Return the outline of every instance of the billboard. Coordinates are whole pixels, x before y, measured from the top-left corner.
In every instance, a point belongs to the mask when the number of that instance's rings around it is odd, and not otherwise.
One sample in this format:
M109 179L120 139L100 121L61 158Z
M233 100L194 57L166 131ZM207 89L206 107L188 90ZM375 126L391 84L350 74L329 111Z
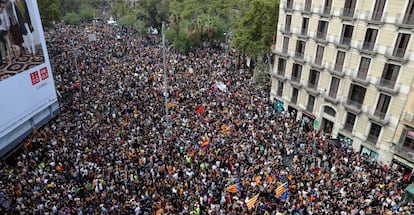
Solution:
M0 138L0 157L2 155L25 135L27 136L33 128L39 126L56 114L59 108L50 62L48 54L38 7L37 2L33 0L7 0L0 4L0 29L4 28L8 31L0 31Z

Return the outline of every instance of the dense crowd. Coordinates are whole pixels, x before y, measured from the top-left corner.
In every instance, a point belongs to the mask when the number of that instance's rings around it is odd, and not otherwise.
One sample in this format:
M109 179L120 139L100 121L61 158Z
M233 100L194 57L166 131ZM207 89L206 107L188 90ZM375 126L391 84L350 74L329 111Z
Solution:
M58 24L52 29L45 31L56 84L62 109L57 117L31 135L25 142L26 151L16 155L15 164L1 163L0 178L0 214L7 214L342 214L410 214L414 209L412 202L403 201L402 192L407 185L400 174L379 164L371 157L354 152L350 146L344 145L336 146L324 132L304 129L304 123L287 112L277 113L269 100L269 87L257 88L251 74L233 50L223 54L223 49L207 47L195 49L187 55L178 54L171 45L166 56L168 80L169 116L168 124L165 115L163 56L161 41L158 35L138 35L129 29L100 23L86 23L75 26ZM286 181L288 185L287 198L282 200L275 193L275 189ZM260 194L252 209L248 209L246 202L256 194ZM89 33L96 33L97 41L88 41ZM237 191L229 192L226 188L237 183Z

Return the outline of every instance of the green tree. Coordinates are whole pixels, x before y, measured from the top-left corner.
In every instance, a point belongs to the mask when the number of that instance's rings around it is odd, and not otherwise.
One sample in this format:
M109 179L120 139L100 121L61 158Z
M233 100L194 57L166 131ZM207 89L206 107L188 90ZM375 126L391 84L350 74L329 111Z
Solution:
M88 4L83 4L82 3L81 8L79 12L79 15L81 19L87 21L91 20L97 16L95 15L99 12L97 10L90 5Z
M233 27L233 33L232 44L237 50L243 54L251 57L252 61L251 65L254 65L258 58L258 57L262 57L269 52L273 36L276 29L278 17L279 0L239 0L240 10L238 14L238 18L234 20L232 27Z
M70 13L66 13L66 14L63 18L64 22L66 22L66 23L74 25L79 23L80 22L80 18L78 14L73 12L68 12Z
M148 27L153 27L159 30L161 30L161 26L163 21L168 21L169 16L169 10L170 0L138 0L134 9L135 14L136 13L138 20L140 20L144 22Z
M51 27L54 20L55 21L60 21L61 16L61 12L59 6L59 0L40 0L39 2L38 0L38 5L42 22L45 28L46 27Z

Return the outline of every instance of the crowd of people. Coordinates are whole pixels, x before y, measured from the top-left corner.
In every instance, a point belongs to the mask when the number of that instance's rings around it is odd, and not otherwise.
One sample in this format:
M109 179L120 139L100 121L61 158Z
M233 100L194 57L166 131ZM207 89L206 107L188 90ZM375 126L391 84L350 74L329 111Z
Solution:
M168 94L164 93L163 49L159 35L137 35L130 29L99 23L85 23L75 26L59 24L45 32L61 107L59 115L43 127L34 132L25 142L26 151L16 155L14 164L2 162L0 170L0 213L7 214L233 214L411 214L414 209L412 202L404 201L402 194L407 185L400 174L379 164L369 156L355 152L347 145L337 146L321 131L303 129L303 122L285 111L278 113L269 99L269 86L257 89L251 74L232 49L224 54L223 49L210 47L196 48L187 55L180 54L170 45L165 57L168 79ZM283 199L275 193L276 188L286 183L288 187ZM260 195L249 210L248 203L256 194ZM87 40L90 33L96 34L96 41ZM230 185L237 185L235 190L228 191ZM168 106L168 121L165 115ZM169 100L165 105L166 94Z

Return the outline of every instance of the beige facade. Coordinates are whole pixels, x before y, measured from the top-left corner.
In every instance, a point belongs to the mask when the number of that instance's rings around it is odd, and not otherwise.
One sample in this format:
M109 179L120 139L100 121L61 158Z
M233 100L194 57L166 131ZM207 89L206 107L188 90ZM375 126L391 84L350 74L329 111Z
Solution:
M285 0L280 3L277 37L273 51L274 55L272 76L271 100L279 105L283 104L283 110L296 111L298 119L304 118L311 126L331 133L333 138L338 138L351 144L355 150L370 154L379 161L397 168L401 165L408 169L414 167L414 143L407 143L406 136L412 134L414 140L414 96L413 91L414 68L413 38L412 33L414 29L414 0Z

